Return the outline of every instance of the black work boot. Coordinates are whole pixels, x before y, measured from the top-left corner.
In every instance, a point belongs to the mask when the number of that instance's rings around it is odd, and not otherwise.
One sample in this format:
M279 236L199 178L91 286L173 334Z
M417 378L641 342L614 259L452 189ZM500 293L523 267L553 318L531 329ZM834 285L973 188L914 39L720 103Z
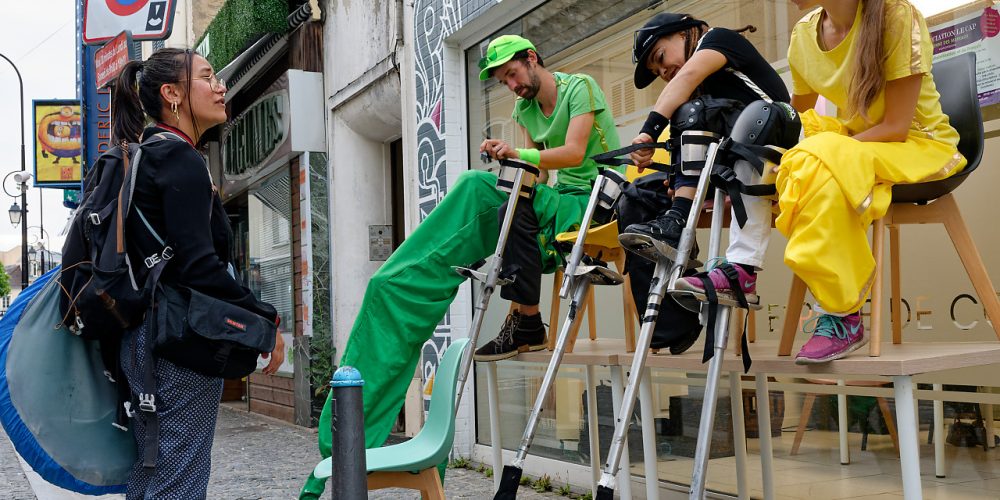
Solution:
M522 352L537 351L546 348L546 330L539 314L528 316L521 315L517 310L508 315L497 337L475 351L473 360L485 362L497 361L514 357Z

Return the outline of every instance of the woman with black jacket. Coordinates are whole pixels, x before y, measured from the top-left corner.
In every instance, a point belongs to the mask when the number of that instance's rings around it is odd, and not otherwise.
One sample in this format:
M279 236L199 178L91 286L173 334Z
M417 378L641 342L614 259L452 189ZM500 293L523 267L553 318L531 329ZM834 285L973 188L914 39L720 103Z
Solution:
M278 317L275 308L259 300L237 280L229 263L231 232L228 220L204 159L195 147L204 131L226 121L225 86L206 59L191 50L161 49L144 62L129 62L116 82L112 103L113 143L138 142L159 133L165 139L142 146L141 164L137 171L132 209L126 221L129 260L135 265L165 248L151 236L147 226L155 229L173 250L160 282L185 287L244 308L268 319ZM155 469L142 466L147 426L141 411L133 423L140 458L134 466L128 480L127 498L205 498L210 470L210 457L223 380L198 373L161 358L154 358L156 420L159 426L158 450ZM147 335L145 323L122 337L121 364L135 396L143 394L143 355ZM284 359L284 345L279 331L265 373L274 374ZM153 123L144 129L148 118ZM145 270L141 264L131 267Z

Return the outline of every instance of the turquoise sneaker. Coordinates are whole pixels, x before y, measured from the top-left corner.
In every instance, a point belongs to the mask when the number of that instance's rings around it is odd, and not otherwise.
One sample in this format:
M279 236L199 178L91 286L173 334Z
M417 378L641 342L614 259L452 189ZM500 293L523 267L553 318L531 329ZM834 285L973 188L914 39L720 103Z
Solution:
M856 312L850 315L842 317L824 314L810 320L802 329L807 333L813 333L812 338L805 344L797 355L795 361L799 365L824 363L841 358L865 345L868 340L864 335L864 328L860 314Z

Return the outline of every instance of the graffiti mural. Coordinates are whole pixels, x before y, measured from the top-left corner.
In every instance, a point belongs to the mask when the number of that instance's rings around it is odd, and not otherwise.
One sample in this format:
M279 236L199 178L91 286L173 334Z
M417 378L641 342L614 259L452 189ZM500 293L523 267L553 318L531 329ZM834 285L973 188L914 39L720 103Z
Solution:
M469 19L462 16L464 11L478 15L485 5L495 0L416 0L414 7L414 36L417 133L418 205L420 220L424 219L446 194L449 180L446 173L444 116L447 111L443 108L444 94L444 71L443 51L445 39L459 29ZM451 315L447 314L436 328L433 337L423 346L421 372L425 383L431 380L440 357L449 344L452 336ZM428 407L430 391L424 390L425 411Z

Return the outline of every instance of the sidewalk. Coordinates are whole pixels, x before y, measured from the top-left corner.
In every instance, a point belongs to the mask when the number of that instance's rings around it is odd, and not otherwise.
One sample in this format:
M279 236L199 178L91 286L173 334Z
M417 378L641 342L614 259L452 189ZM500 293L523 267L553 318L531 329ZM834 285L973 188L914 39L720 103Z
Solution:
M316 429L307 429L224 405L220 410L213 451L212 474L208 492L209 499L251 500L294 499L308 473L320 459L316 443ZM35 498L7 437L0 428L0 497L4 500L29 500ZM447 499L491 498L493 494L493 480L478 472L464 469L449 469L445 483ZM402 490L380 490L371 493L370 499L420 499L419 492ZM539 494L527 487L521 487L518 499L541 499L568 498L552 493Z

